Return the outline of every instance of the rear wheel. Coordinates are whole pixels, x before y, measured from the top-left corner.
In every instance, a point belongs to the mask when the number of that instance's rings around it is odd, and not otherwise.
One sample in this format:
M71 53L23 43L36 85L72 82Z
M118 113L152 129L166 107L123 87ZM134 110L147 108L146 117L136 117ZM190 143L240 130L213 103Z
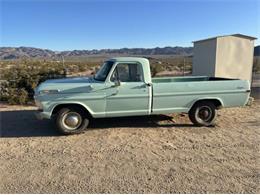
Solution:
M189 112L189 117L192 122L193 123L198 126L209 126L214 125L214 124L216 117L216 109L215 105L211 102L207 101L201 101L203 102L199 102L194 105Z
M78 108L69 107L67 108L62 108L62 109L58 111L56 118L56 125L58 130L62 133L67 135L70 134L77 134L82 132L86 129L89 124L89 118L83 110Z

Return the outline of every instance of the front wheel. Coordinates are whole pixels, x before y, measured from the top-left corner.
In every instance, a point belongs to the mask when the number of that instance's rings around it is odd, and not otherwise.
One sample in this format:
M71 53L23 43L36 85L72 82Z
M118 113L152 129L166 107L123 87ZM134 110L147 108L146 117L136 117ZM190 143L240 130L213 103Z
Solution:
M206 101L202 101L204 102L199 102L194 105L189 112L189 117L192 123L198 126L209 126L214 125L214 124L216 117L216 107L212 102Z
M81 109L70 107L66 108L62 108L57 114L56 119L56 125L59 131L64 134L68 135L69 134L77 134L82 132L86 129L89 124L89 120L86 115Z

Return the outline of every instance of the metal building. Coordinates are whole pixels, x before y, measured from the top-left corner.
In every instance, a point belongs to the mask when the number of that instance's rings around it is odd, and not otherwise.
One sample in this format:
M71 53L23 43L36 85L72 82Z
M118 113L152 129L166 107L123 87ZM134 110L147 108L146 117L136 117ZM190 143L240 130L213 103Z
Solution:
M232 35L220 36L206 39L202 40L194 41L194 52L193 61L192 74L198 76L206 76L243 79L251 81L252 73L253 59L254 47L254 43L255 37L248 36L240 34L234 34Z

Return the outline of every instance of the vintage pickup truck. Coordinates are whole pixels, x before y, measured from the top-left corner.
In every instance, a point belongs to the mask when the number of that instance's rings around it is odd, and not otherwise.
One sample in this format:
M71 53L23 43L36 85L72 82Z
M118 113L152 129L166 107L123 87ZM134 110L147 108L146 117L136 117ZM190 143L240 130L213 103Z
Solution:
M247 103L250 92L250 85L248 81L236 79L217 78L204 76L174 77L165 77L151 78L149 61L145 58L127 57L120 57L107 60L102 66L95 76L91 77L71 78L48 80L40 84L35 90L35 103L39 107L38 118L55 119L58 130L65 134L71 134L81 132L88 127L91 118L133 116L150 115L176 113L188 113L190 119L195 125L202 126L209 126L214 123L216 116L216 109L223 107L230 107L243 106Z

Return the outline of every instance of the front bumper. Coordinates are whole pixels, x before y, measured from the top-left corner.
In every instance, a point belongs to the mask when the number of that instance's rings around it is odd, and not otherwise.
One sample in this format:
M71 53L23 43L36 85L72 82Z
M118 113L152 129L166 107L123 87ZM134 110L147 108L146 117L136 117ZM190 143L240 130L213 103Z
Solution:
M34 97L35 103L38 108L38 109L35 113L36 118L39 120L45 119L49 119L51 118L51 114L50 112L46 112L46 110L45 110L43 105L39 98L39 96L35 95Z
M48 112L42 112L42 110L37 110L39 111L36 111L35 115L38 120L46 119L50 119L51 117L50 113Z

